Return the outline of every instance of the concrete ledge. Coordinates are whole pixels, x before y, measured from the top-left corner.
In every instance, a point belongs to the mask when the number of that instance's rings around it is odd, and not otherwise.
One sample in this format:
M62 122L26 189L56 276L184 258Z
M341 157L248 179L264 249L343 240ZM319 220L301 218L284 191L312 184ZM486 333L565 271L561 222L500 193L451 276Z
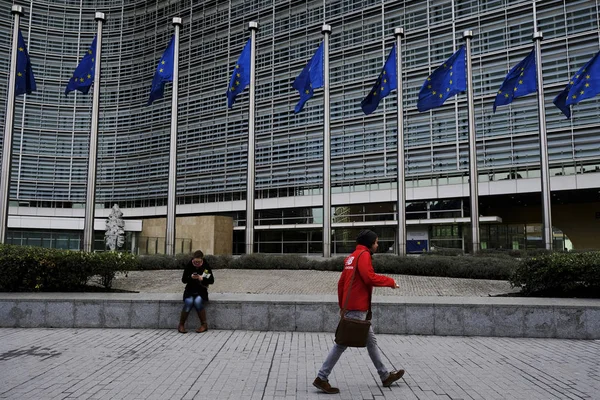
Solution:
M380 333L464 336L536 337L574 339L600 339L600 300L593 299L438 297L409 297L375 296L373 302L373 322L375 331ZM181 294L119 293L0 293L0 327L113 328L154 328L175 329L182 304ZM214 329L272 331L334 332L340 317L336 295L280 295L212 294L207 310L210 327ZM186 324L191 328L198 325L198 318L193 312Z

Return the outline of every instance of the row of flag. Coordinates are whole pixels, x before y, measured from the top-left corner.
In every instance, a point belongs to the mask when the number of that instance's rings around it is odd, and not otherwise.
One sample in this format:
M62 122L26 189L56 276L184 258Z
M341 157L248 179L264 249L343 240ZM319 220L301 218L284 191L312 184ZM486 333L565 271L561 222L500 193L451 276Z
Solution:
M442 106L447 99L466 90L466 53L465 46L461 46L449 59L433 71L423 84L419 93L417 108L421 112ZM600 94L600 52L598 52L574 75L562 92L557 95L553 102L567 117L571 117L570 106ZM535 50L532 50L523 60L511 69L497 92L493 108L495 113L497 107L510 104L515 99L537 91L537 75ZM294 110L295 114L301 112L305 103L314 95L314 90L323 86L324 74L324 64L323 41L292 85L301 97ZM372 88L360 104L363 112L368 115L376 110L380 101L397 88L396 63L396 47L394 44L381 71ZM75 70L65 90L65 95L76 89L84 94L88 92L94 80L96 49L96 36ZM237 95L244 91L250 82L251 39L249 39L239 57L231 76L227 92L228 108L232 108ZM174 48L174 37L172 37L157 66L153 80L148 105L163 97L165 83L173 80ZM36 84L25 42L19 29L18 37L17 70L15 95L28 94L36 90Z
M423 84L419 93L417 109L422 112L442 106L447 99L466 90L466 46L461 46L449 59L433 71ZM585 99L593 97L600 93L600 51L586 63L569 82L563 91L552 102L570 119L571 115L570 106L576 104ZM510 70L498 91L493 106L494 113L497 107L510 104L515 99L537 91L537 76L535 48L523 60ZM323 41L291 86L299 92L300 98L293 112L299 113L305 104L313 95L314 90L323 86ZM396 46L393 45L382 70L368 94L360 103L363 111L367 116L376 110L380 101L397 88L396 63ZM250 57L250 38L237 62L231 78L227 94L229 109L233 106L236 95L242 92L249 83Z

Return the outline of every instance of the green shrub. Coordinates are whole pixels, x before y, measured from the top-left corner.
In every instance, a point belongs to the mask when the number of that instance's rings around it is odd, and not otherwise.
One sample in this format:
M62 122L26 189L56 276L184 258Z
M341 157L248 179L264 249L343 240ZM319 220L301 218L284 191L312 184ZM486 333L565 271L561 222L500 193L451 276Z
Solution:
M434 250L427 252L420 253L420 254L428 256L460 256L464 255L464 253L462 249L453 249L447 248L449 249L442 249Z
M90 264L94 266L93 271L95 275L99 276L101 285L108 289L112 287L112 283L115 277L117 272L126 272L137 269L137 257L129 253L115 252L110 252L95 253L90 259ZM85 254L92 255L89 253L82 253Z
M92 276L100 276L100 282L105 288L109 288L117 271L128 271L136 268L136 257L130 254L109 252L103 253L88 253L76 251L23 246L0 245L0 290L7 291L68 291L83 290Z
M454 277L481 279L493 279L508 280L516 268L517 260L510 258L459 256L453 257L431 255L426 257L413 256L401 257L390 255L375 255L373 261L376 272L381 273L407 274L414 275ZM280 269L303 270L342 271L345 257L341 256L326 259L296 255L251 254L233 258L229 256L206 256L212 268L251 269L274 270Z
M510 280L512 286L521 288L521 292L526 295L557 296L600 297L600 251L581 253L558 253L544 254L522 260L515 271Z
M430 255L426 257L414 256L402 257L386 255L376 255L373 262L376 272L412 275L479 279L508 280L516 267L518 261L511 259L506 259L494 257L485 257L481 256L475 257L467 255L459 256L440 256Z

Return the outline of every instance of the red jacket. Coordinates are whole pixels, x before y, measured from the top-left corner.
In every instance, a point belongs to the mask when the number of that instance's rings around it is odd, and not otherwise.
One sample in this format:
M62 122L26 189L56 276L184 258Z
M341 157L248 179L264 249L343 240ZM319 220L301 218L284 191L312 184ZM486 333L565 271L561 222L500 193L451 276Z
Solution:
M358 267L350 293L346 307L347 310L368 311L369 307L369 302L373 287L395 287L395 281L389 277L375 273L372 264L371 255L368 248L362 245L357 245L355 251L344 260L344 267L338 283L338 298L340 309L342 309L344 300L349 288L356 263L356 257L358 257Z

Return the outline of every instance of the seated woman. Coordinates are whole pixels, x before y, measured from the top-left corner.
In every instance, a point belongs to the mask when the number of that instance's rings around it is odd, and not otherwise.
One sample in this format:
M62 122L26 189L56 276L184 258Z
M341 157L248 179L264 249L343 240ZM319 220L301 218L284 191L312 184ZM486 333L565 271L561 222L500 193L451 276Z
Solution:
M206 317L205 304L208 300L208 285L215 283L212 271L208 263L204 258L203 252L199 250L193 254L193 258L185 268L182 277L182 282L186 284L183 296L184 304L180 317L178 329L179 333L188 333L185 329L185 323L193 306L196 310L202 325L195 331L201 333L208 330Z

